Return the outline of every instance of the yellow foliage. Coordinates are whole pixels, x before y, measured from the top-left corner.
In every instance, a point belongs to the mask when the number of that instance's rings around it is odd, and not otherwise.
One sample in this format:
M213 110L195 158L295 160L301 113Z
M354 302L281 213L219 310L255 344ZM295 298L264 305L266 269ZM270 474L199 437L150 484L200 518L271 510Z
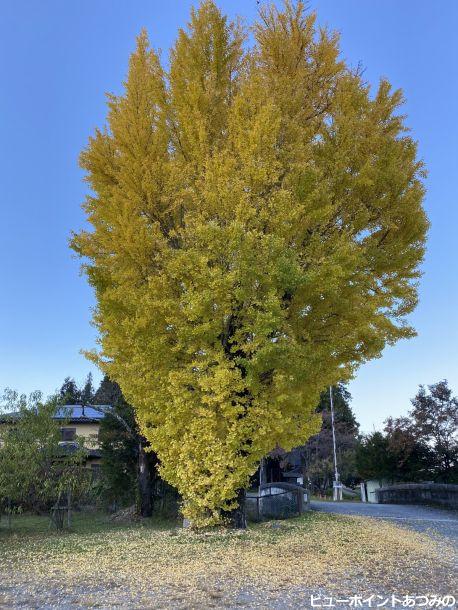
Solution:
M183 494L185 514L197 525L216 523L234 504L238 489L246 485L262 456L279 444L286 449L305 442L320 426L314 410L323 387L350 378L361 362L379 356L385 345L413 334L404 317L416 306L418 267L423 255L427 221L423 209L422 163L417 160L415 142L408 136L398 109L403 97L384 80L373 97L367 85L339 59L338 36L315 27L315 15L305 13L303 3L262 10L254 30L255 44L248 49L241 26L229 23L210 0L192 13L188 30L180 31L167 74L143 31L131 60L123 96L109 96L108 126L94 135L80 159L93 193L84 206L93 230L73 236L72 247L86 259L85 269L98 298L94 320L100 334L100 353L91 355L105 372L118 381L127 399L134 405L141 428L160 458L162 475Z

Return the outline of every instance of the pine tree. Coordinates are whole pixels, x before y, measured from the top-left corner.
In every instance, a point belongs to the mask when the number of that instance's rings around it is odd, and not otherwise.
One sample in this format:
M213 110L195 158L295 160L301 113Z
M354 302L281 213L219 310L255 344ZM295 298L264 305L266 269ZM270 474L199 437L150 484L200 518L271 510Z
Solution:
M122 392L118 384L110 379L108 375L104 375L104 376L97 390L94 395L93 402L96 405L115 405L123 400Z
M134 503L137 495L138 479L138 451L139 441L133 409L121 398L114 403L103 402L103 404L111 404L111 412L107 413L101 422L99 434L99 438L102 455L102 468L104 476L104 494L107 500L119 502L126 505ZM151 496L147 501L151 504Z
M70 377L66 377L58 393L59 404L72 405L79 404L81 401L81 393L74 379Z
M392 453L389 449L389 439L380 432L376 431L364 437L357 449L357 466L359 475L363 478L380 480L387 479L391 481L395 479L396 467L395 459Z
M81 401L83 405L91 404L94 398L94 392L92 372L89 372L82 390L81 391Z
M180 31L166 73L143 31L131 59L123 96L109 96L108 125L93 136L80 159L92 192L84 206L93 230L73 236L72 247L88 261L84 267L98 299L94 320L100 333L101 351L90 356L120 387L134 408L143 433L159 456L162 476L181 492L185 514L197 525L216 523L233 508L261 457L277 445L289 450L318 431L321 420L314 410L323 388L351 378L361 363L380 355L385 345L415 334L405 320L417 302L418 266L423 256L427 221L422 207L424 170L398 111L403 96L382 79L376 93L339 58L338 36L315 26L315 14L306 14L303 3L263 9L254 30L254 47L248 48L242 28L229 22L209 0L192 13L188 28Z

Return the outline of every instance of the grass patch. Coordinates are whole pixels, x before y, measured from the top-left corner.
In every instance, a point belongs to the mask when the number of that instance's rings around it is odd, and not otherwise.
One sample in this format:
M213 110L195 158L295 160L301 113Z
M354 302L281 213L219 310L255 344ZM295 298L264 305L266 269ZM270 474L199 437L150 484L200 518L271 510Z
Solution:
M51 527L49 517L45 515L34 515L26 514L14 515L11 520L11 530L7 526L7 521L5 516L0 522L0 540L4 540L13 535L29 538L39 537L44 538L56 536L60 537L73 534L79 534L83 535L120 530L137 527L151 529L160 531L161 530L169 529L174 526L174 521L156 517L149 519L143 519L137 522L127 523L112 521L106 513L98 512L75 512L72 513L72 528L58 533L52 525Z

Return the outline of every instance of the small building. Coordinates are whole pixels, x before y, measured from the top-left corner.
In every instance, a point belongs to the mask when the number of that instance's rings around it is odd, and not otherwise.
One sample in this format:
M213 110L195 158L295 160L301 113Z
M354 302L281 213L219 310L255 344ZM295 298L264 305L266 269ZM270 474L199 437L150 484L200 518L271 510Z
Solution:
M364 502L374 503L378 503L377 490L390 484L389 480L383 479L371 479L361 483L361 500Z

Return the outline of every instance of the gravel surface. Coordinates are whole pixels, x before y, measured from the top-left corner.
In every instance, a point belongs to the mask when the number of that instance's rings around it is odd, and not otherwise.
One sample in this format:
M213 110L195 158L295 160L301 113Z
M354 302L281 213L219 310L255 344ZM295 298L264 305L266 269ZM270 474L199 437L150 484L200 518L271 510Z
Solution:
M403 604L404 596L457 595L454 579L457 518L455 513L420 507L319 502L312 505L313 510L299 519L267 523L250 528L247 532L212 531L195 534L178 528L158 530L137 523L114 530L101 528L96 532L79 530L62 535L41 533L0 535L0 609L5 610L82 610L93 608L101 610L148 610L152 609L201 610L208 608L237 609L294 610L331 607L340 610L359 608L420 608L426 605ZM457 608L450 604L428 606ZM392 594L400 600L393 605Z
M315 501L311 503L311 508L318 511L339 514L378 518L391 521L399 526L408 528L418 532L423 532L429 535L439 534L449 539L452 544L458 547L458 511L446 510L427 506L407 505L381 504L354 502L327 502Z

